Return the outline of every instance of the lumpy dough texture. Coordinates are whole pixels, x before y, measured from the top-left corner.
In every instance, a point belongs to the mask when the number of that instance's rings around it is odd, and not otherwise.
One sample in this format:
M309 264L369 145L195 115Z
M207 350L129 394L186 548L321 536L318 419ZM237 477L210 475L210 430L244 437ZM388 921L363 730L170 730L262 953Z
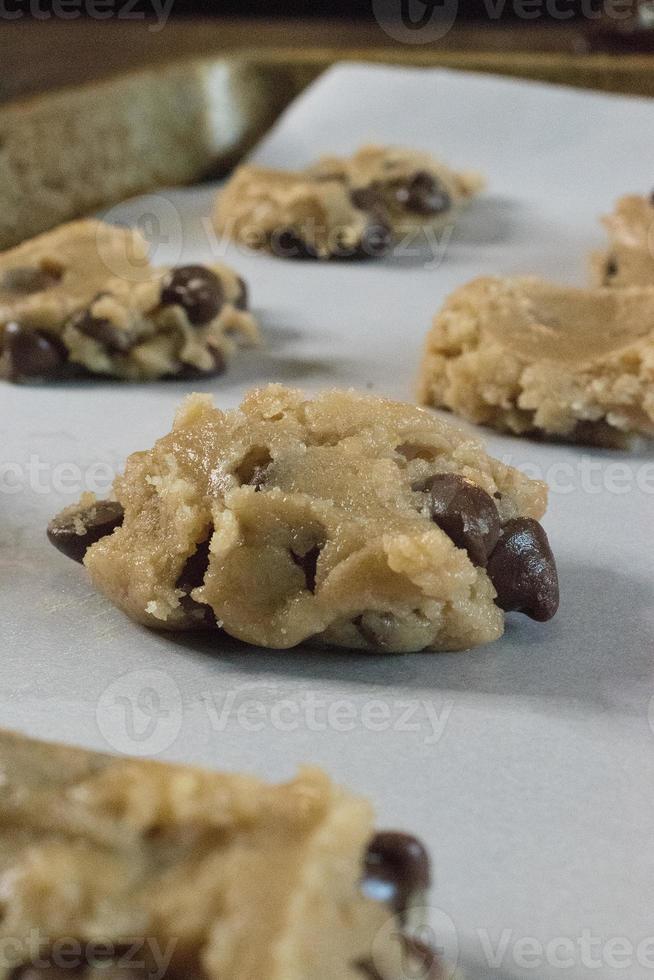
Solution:
M186 629L203 620L209 605L219 625L236 638L266 647L287 648L305 641L355 648L394 651L461 649L494 640L502 634L504 616L487 573L432 520L423 488L436 473L459 474L484 490L495 503L501 523L520 517L540 518L546 507L546 487L486 455L479 443L420 408L336 390L306 401L300 392L273 385L248 395L240 409L221 413L207 396L193 395L181 407L172 430L149 451L132 455L114 490L125 511L124 525L89 548L84 562L96 586L133 618L155 628ZM191 599L179 583L188 577L188 560L203 554L201 570L194 569Z
M620 287L639 286L654 286L654 200L652 196L628 195L619 199L613 213L602 220L609 236L609 248L592 256L593 284L600 286Z
M485 187L483 175L475 171L456 172L429 153L395 147L370 145L363 147L350 157L325 156L310 167L309 172L318 179L339 179L348 186L355 200L373 202L377 200L387 211L393 231L397 234L406 234L426 225L436 226L451 218L453 211L468 202Z
M0 732L0 762L3 779L0 868L3 883L0 980L45 980L49 977L124 980L360 980L372 974L386 980L405 977L397 934L402 926L389 905L368 898L360 888L367 848L374 844L371 806L337 788L321 770L305 769L288 785L271 786L251 777L97 754ZM84 969L86 954L94 965Z
M214 222L220 232L253 248L263 248L285 258L370 258L384 254L391 246L394 238L428 227L434 227L451 218L453 211L471 199L485 185L481 176L473 172L456 173L427 153L395 148L369 146L361 149L351 157L324 157L303 170L287 171L251 166L240 167L217 197Z
M637 435L654 436L654 290L638 288L582 290L549 284L536 278L482 278L459 289L447 301L428 335L419 381L419 397L422 403L449 408L471 421L518 433L537 434L594 444L623 445Z
M90 220L70 223L0 255L0 376L16 381L101 375L130 380L146 380L164 377L199 377L221 373L236 346L257 343L259 334L255 321L246 310L247 294L244 282L225 265L185 266L175 269L155 268L149 263L147 245L138 232Z

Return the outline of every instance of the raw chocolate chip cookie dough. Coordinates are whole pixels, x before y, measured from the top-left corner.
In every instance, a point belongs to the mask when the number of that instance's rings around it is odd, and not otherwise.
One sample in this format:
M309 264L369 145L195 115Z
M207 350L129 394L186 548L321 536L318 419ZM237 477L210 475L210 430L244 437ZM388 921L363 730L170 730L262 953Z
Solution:
M479 175L471 173L456 174L429 155L406 150L366 147L350 158L324 158L305 170L293 172L250 166L240 167L216 199L215 224L221 233L254 249L265 249L281 257L311 259L357 259L378 257L386 253L398 237L428 227L440 225L452 215L453 211L481 189L483 181Z
M592 255L593 284L600 286L621 287L640 286L649 287L654 286L654 196L627 195L618 200L614 213L602 219L610 240L609 249Z
M95 586L134 619L157 629L221 628L235 638L265 647L287 648L306 642L388 652L461 649L496 640L503 632L505 611L518 610L541 622L553 616L559 603L555 562L539 520L546 508L546 486L489 457L479 443L420 408L348 392L329 391L309 401L300 392L273 385L248 395L240 409L221 413L208 396L192 395L180 408L172 431L150 450L130 456L124 474L115 481L115 500L98 502L87 496L51 521L48 534L53 544L70 557L83 561Z
M449 298L428 335L419 381L419 399L425 404L449 408L471 421L508 431L607 446L628 446L637 436L654 437L654 290L639 288L585 290L565 287L526 277L513 279L481 278L462 287Z
M247 309L247 292L244 282L224 265L192 265L169 269L155 269L148 263L146 242L136 232L90 220L68 224L0 255L0 376L12 381L43 380L101 375L134 381L169 377L196 378L223 373L228 358L238 345L257 343L258 329Z
M269 785L249 777L98 754L0 732L0 764L3 776L0 869L3 885L2 980L80 980L254 980L404 980L408 975L446 980L435 952L411 937L414 911L429 884L429 859L419 840L399 832L374 833L370 805L335 787L321 770L306 769L289 785Z

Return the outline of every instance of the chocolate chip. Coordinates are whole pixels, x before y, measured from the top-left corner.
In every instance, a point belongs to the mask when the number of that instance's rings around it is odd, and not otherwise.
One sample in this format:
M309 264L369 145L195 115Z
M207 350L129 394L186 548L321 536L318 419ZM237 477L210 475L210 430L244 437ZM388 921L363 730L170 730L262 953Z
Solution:
M376 258L387 254L392 244L392 229L385 219L381 216L376 216L372 215L363 233L360 245L357 250L356 257L369 258Z
M244 311L248 309L249 305L249 292L247 284L241 277L237 277L239 291L238 295L233 302L233 305L239 310Z
M485 565L500 536L500 519L494 501L484 490L472 481L458 474L442 473L429 478L421 487L427 494L430 517L452 540L456 546L467 551L471 561L478 566Z
M448 210L451 206L451 198L449 194L439 181L426 171L419 171L407 182L399 186L396 191L396 199L407 210L425 216L436 215Z
M272 253L282 258L289 258L303 260L312 260L320 258L318 253L292 229L288 228L279 231L271 236L269 242L269 247Z
M162 285L161 298L162 305L179 305L184 309L189 320L194 326L200 326L208 323L218 315L224 302L224 295L222 285L217 275L208 267L196 265L189 265L173 269L167 274Z
M353 189L350 193L350 200L354 207L361 210L368 211L382 211L386 209L386 203L383 194L375 184L369 186Z
M307 590L313 593L315 592L317 563L321 548L316 544L303 555L299 555L291 550L291 555L292 559L297 566L303 570L305 577L305 581Z
M504 611L518 611L541 623L555 616L559 603L559 587L555 561L545 531L536 520L529 518L517 518L507 522L502 529L499 541L488 561L487 572L497 592L496 602Z
M226 363L223 353L217 348L207 347L212 359L211 367L205 368L200 368L195 365L185 363L181 364L179 370L175 373L170 377L182 380L199 380L220 375L224 373L226 369Z
M176 588L186 594L180 598L180 604L187 614L199 610L203 613L203 617L199 620L199 626L216 627L216 618L211 606L199 603L190 596L191 591L202 586L209 564L211 534L206 539L198 544L194 553L189 556L176 582Z
M0 288L17 293L27 295L45 290L57 284L61 279L62 273L53 267L26 266L9 269L3 274L0 280Z
M88 507L71 512L63 512L50 522L47 529L47 538L58 550L71 559L81 563L89 547L122 525L124 517L123 507L119 502L106 500L97 502Z
M84 335L100 343L110 353L125 353L133 347L135 342L135 337L130 331L122 329L114 324L108 319L93 316L88 309L74 316L70 321L71 325Z
M12 321L5 328L3 353L5 358L7 378L12 381L40 378L45 379L53 379L62 377L67 361L67 350L58 338L39 330L32 330Z
M376 834L370 843L365 858L363 884L364 890L372 896L388 902L399 916L404 916L412 904L430 885L430 861L426 849L418 839L406 833L391 831L384 831Z
M606 263L605 274L606 280L610 280L616 276L618 272L618 267L617 260L613 257L609 257Z

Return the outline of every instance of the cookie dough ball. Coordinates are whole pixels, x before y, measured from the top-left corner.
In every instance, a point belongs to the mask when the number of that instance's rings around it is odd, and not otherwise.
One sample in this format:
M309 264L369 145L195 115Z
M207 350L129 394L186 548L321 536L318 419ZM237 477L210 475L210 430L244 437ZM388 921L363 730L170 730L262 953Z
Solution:
M603 219L603 223L608 233L610 243L608 249L594 254L591 259L593 284L597 286L620 287L641 286L654 287L654 200L653 196L627 195L618 200L614 212Z
M199 378L222 373L237 346L257 343L259 334L255 321L247 311L247 287L230 268L220 264L189 265L172 269L153 268L149 263L146 243L137 232L94 221L79 221L64 226L0 255L0 376L12 381L50 380L76 377L105 376L129 380L149 380L166 377Z
M488 456L478 442L422 409L352 392L331 391L307 401L300 392L273 385L249 394L239 410L220 412L208 396L193 395L181 406L172 431L149 451L133 454L115 485L115 501L102 506L88 497L51 522L50 540L69 556L82 559L96 587L135 620L157 629L221 628L234 637L262 647L289 648L303 642L385 652L463 649L496 640L503 632L505 611L517 610L544 621L557 611L558 589L554 560L539 520L546 507L546 487ZM122 510L122 522L116 527L116 503Z
M469 420L506 431L608 446L624 446L637 436L654 437L654 290L636 288L584 290L553 285L536 278L480 278L454 292L435 319L427 340L419 381L419 398L424 404L448 408Z

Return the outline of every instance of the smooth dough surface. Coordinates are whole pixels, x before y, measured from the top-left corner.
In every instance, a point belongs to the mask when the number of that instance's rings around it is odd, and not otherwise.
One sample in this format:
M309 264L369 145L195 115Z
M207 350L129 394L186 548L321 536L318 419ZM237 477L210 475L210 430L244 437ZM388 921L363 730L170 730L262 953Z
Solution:
M462 287L449 297L428 335L419 380L419 398L421 403L448 408L471 421L518 433L537 434L598 444L622 445L635 435L654 436L654 290L638 288L584 290L554 285L538 279L525 277L512 279L481 278Z

